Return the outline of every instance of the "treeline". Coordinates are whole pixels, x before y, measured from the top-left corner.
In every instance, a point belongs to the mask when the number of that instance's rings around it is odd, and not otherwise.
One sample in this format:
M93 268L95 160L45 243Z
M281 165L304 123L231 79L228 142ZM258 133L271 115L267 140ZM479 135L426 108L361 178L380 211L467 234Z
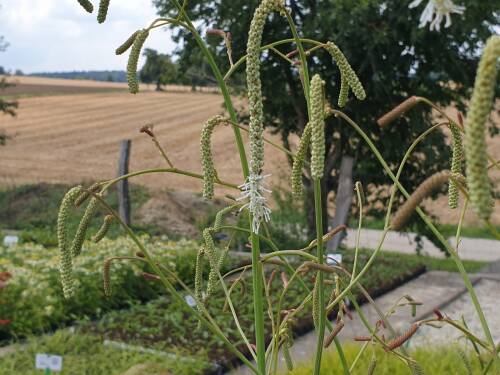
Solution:
M103 81L112 82L126 82L126 72L119 70L105 70L101 71L82 71L60 72L45 72L28 74L31 76L54 78L72 79L87 80Z

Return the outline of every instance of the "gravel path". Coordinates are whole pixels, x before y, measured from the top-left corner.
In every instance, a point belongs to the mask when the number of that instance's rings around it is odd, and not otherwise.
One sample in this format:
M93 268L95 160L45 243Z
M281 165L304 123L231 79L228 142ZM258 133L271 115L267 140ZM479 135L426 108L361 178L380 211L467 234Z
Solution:
M459 253L462 259L473 260L494 261L500 259L500 241L494 240L463 237L459 247ZM416 245L414 239L417 233L402 233L393 231L389 231L384 242L383 250L414 254ZM366 229L361 230L360 247L373 248L377 246L382 234L382 230ZM426 238L424 238L422 252L431 256L443 258L445 254ZM352 229L347 229L347 236L344 240L344 244L350 248L355 248L356 230ZM455 238L450 237L448 240L454 247L455 244Z
M475 289L493 336L495 342L500 342L500 314L498 314L500 294L500 277L496 280L483 278L476 286ZM479 337L485 339L478 316L468 293L464 293L463 295L442 309L440 310L454 320L459 320L463 317L471 331ZM449 326L438 329L426 326L421 328L408 344L412 347L431 344L448 344L457 340L463 342L459 331Z
M433 314L433 309L438 308L453 319L460 319L463 314L472 332L478 333L482 332L477 315L465 289L463 282L459 274L439 271L428 272L413 280L376 299L377 306L384 312L391 308L403 295L410 295L413 299L423 303L418 307L416 317L412 317L409 307L400 308L390 318L390 322L396 330L403 331L413 322ZM471 275L471 280L481 302L487 319L496 341L500 340L500 316L498 312L500 293L500 274L485 274L480 276ZM440 329L435 329L424 327L408 342L411 347L439 342L445 344L459 336L456 330L447 327ZM313 331L296 339L291 351L292 358L297 363L310 361L316 346L317 334ZM368 334L368 331L355 312L352 321L348 320L345 326L338 336L342 341L351 342L354 336ZM364 314L372 325L379 319L374 307L366 303L362 308ZM252 372L243 366L232 371L229 375L246 375ZM284 360L280 355L280 368L285 369Z

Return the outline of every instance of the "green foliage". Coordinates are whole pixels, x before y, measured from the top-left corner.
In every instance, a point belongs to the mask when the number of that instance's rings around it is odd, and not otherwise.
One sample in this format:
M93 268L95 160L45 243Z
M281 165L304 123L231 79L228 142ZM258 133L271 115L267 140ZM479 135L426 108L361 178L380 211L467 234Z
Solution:
M131 240L121 237L115 240L104 239L97 244L86 242L80 257L74 259L73 275L74 279L74 296L68 300L63 299L58 267L59 257L56 249L46 249L39 245L25 244L7 248L0 247L0 272L10 272L13 276L5 288L0 291L0 317L11 320L12 324L0 326L0 340L47 330L65 325L76 320L95 318L110 310L125 307L136 301L142 302L155 298L164 292L161 285L148 282L139 276L141 271L151 271L143 262L125 261L115 261L112 266L110 277L111 287L114 291L110 298L105 298L103 289L102 266L106 258L116 256L133 256L137 248ZM198 243L191 241L153 241L146 237L140 238L159 262L175 272L184 283L192 285ZM236 264L226 261L222 266L223 272ZM208 275L208 267L204 267L203 274Z
M146 61L140 72L140 77L141 81L148 84L152 83L156 83L156 90L160 91L162 85L175 83L179 82L177 68L175 63L173 63L169 55L158 53L155 49L146 48L142 54L146 57Z
M234 358L222 341L213 335L204 325L198 329L198 321L191 311L170 296L164 296L146 304L136 304L127 311L114 311L107 314L98 322L86 324L82 328L83 332L98 334L109 340L125 340L129 343L164 350L174 347L181 348L191 355L198 353L206 353L210 360L225 363L229 363ZM384 258L374 264L361 281L367 290L373 294L382 289L399 285L404 278L410 276L421 264L418 259L409 258L402 260L395 254L387 254ZM206 303L206 308L229 339L245 352L244 345L229 310L224 308L225 298L221 288L217 288ZM231 298L243 330L248 337L253 337L254 333L252 296L250 292L252 288L250 273L247 273L244 283L235 288L231 294ZM307 293L300 283L294 282L289 286L289 291L283 301L282 309L289 309L297 306L303 301ZM297 319L291 328L303 330L311 327L311 307L309 303L305 310L298 314ZM283 287L282 281L277 277L272 280L270 294L270 304L275 310ZM362 250L359 255L358 265L363 268L371 252ZM345 266L350 269L353 263L353 251L345 251L344 256ZM269 339L272 331L270 320L266 320L265 327L266 335ZM305 283L311 290L314 284L309 277L305 277ZM267 278L274 267L270 266L266 271ZM331 286L326 291L327 296L332 291ZM358 298L359 294L356 289L353 293Z
M143 364L152 364L148 369L148 375L160 375L170 371L174 374L187 375L201 373L207 366L201 353L188 359L183 352L175 351L172 357L156 354L149 354L123 350L104 345L99 337L64 331L59 331L52 335L29 339L26 345L17 347L14 353L1 357L0 375L39 375L41 370L36 370L33 361L37 353L49 353L63 356L63 370L60 374L96 374L121 375L134 365ZM179 360L181 357L186 360Z
M36 185L25 185L9 189L0 189L0 228L21 231L21 241L26 242L34 242L49 246L57 246L57 235L56 231L57 215L62 198L69 188L64 185L38 184ZM130 191L132 206L132 214L150 197L146 189L137 185L131 185ZM85 203L78 210L74 209L68 219L69 233L75 233L86 205ZM94 219L91 223L87 232L87 239L99 230L103 218L106 213L102 208L98 208ZM112 207L117 209L117 197L113 188L105 198ZM112 226L107 236L113 238L122 232L120 226ZM152 234L159 233L159 228L149 228L133 225L134 229L141 231L149 229Z
M410 354L421 366L426 374L439 375L460 374L464 374L464 367L463 363L457 356L457 347L452 345L447 347L420 348L412 350ZM375 351L378 360L375 374L410 374L407 365L395 356L387 353L378 347ZM321 375L343 375L342 368L338 366L339 360L334 348L325 353L324 359L322 364ZM360 371L367 369L372 358L372 352L369 348L361 357L356 367L359 371L354 373L365 373ZM354 360L361 346L353 345L345 345L343 348L349 364ZM312 364L303 364L298 366L296 370L288 373L290 375L308 375L312 373ZM467 352L474 374L482 372L481 368L477 359L472 352ZM492 373L496 373L494 369Z
M289 3L295 23L300 26L300 34L325 42L331 40L341 48L364 87L369 101L349 100L346 104L346 113L364 128L381 151L389 166L398 163L411 142L431 124L431 109L422 105L409 112L390 127L382 131L376 124L376 119L411 95L425 96L442 107L454 102L462 112L472 86L479 57L478 51L500 21L494 2L466 0L462 2L467 9L449 28L440 33L418 28L420 11L408 8L409 2L396 0L369 0L358 2L342 0L299 2L294 0ZM287 147L290 134L302 134L307 121L307 111L297 67L280 58L276 53L262 53L261 75L265 118L264 123L280 133ZM367 146L351 128L338 119L330 118L326 125L327 154L324 186L328 193L337 188L341 158L344 154L356 156L355 180L359 180L364 186L376 188L385 185L388 181ZM216 7L201 0L190 0L185 9L193 20L203 20L203 24L230 31L232 35L233 57L244 56L251 16L259 1L234 0L222 0ZM428 176L447 167L450 151L441 132L433 132L419 147L415 156L411 157L401 179L402 186L417 186ZM341 79L339 70L328 52L319 50L309 62L312 72L321 74L326 83L325 89L327 100L332 104L337 101ZM184 45L178 52L180 65L186 69L200 63L192 57L197 52L196 41L184 30L176 29L175 39ZM263 37L263 44L291 37L287 24L278 16L267 23ZM170 0L153 0L162 16L174 16L176 12ZM387 196L376 194L375 201L369 203L375 215L383 215L376 207L387 207ZM216 55L219 66L229 68L225 50L212 45L212 52ZM240 69L239 73L229 82L230 86L240 81L245 69ZM278 47L284 53L291 51L295 46ZM311 186L307 185L308 201L312 202ZM306 208L312 212L313 204L309 203ZM397 205L404 200L398 197Z

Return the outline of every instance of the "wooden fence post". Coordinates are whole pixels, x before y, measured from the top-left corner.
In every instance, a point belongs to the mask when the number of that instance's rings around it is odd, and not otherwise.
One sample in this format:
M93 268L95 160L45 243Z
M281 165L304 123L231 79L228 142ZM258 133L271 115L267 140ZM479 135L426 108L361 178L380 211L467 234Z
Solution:
M332 229L343 224L347 224L352 202L353 192L353 176L354 158L351 156L345 155L342 157L336 198L336 211L330 226ZM345 232L341 232L328 242L327 247L327 251L330 253L336 251L346 234Z
M128 180L126 179L118 181L117 186L118 202L120 219L121 218L129 227L131 223L130 214L130 202ZM122 176L129 173L129 164L131 145L131 140L123 140L121 143L120 148L118 176Z

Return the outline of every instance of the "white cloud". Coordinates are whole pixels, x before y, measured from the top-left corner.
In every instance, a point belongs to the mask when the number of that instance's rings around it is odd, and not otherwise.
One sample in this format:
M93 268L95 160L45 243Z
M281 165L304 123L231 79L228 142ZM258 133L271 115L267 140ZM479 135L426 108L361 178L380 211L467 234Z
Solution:
M157 17L151 0L127 0L111 1L108 17L104 24L98 24L96 20L96 10L91 15L84 11L76 0L3 0L0 12L0 35L4 35L10 45L7 51L0 54L0 65L8 69L20 69L26 72L125 69L127 56L115 56L114 51L132 32L147 25ZM171 52L175 47L168 31L156 29L149 37L144 47L154 48L162 52ZM96 8L98 2L94 1Z

